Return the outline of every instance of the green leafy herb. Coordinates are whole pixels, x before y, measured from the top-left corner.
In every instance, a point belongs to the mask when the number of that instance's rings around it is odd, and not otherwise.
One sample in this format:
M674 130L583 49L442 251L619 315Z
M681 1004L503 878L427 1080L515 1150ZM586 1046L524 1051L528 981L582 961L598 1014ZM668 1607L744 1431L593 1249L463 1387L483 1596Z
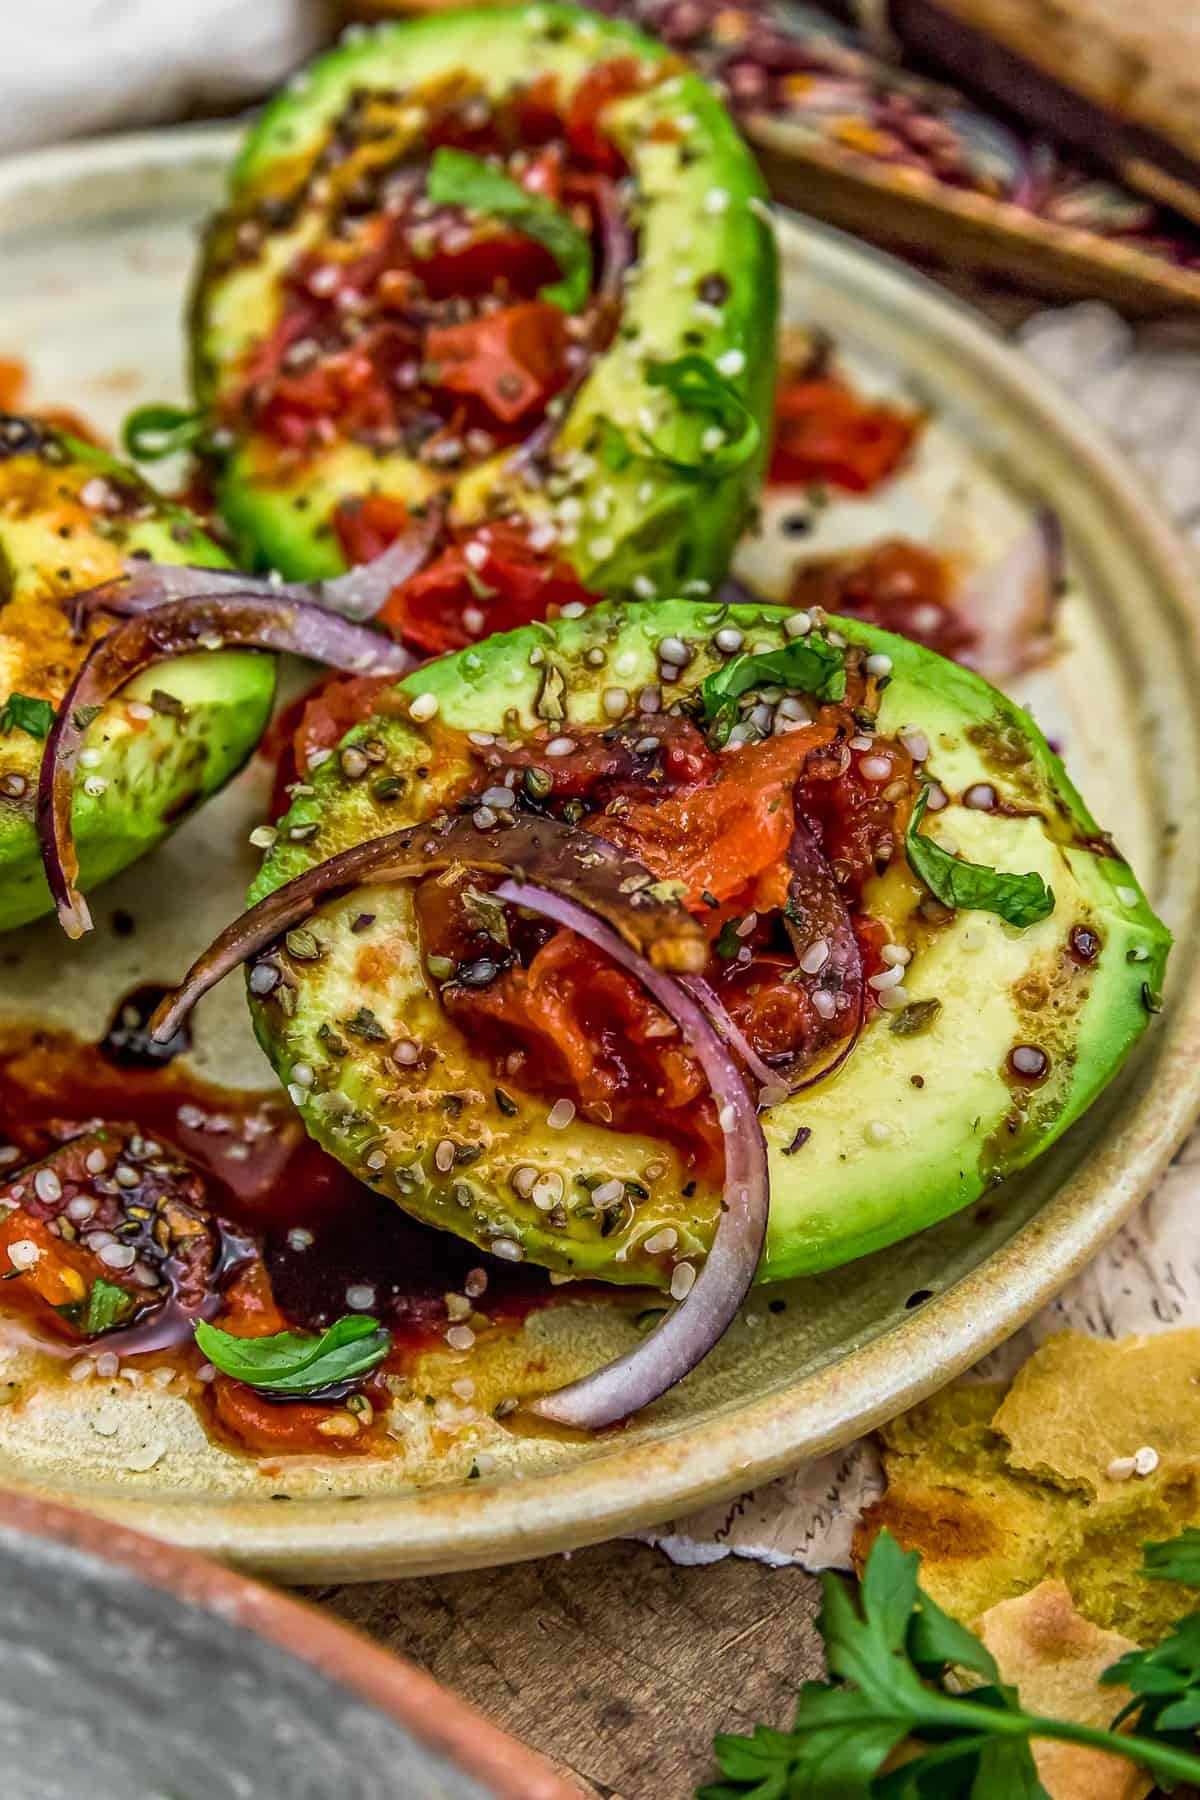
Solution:
M0 733L7 735L17 728L38 739L45 739L53 726L56 708L48 701L13 692L0 710Z
M743 941L738 932L738 927L741 922L740 918L732 918L724 921L715 943L716 954L723 960L730 961L737 957L743 945Z
M101 1278L96 1278L89 1291L86 1310L82 1323L85 1334L89 1336L99 1335L125 1320L133 1309L134 1297L124 1289Z
M435 205L456 205L506 220L524 235L541 244L557 262L563 279L542 289L540 296L572 314L583 309L591 289L592 259L590 242L565 211L543 196L527 192L523 187L479 157L446 146L434 152L426 192Z
M713 363L695 351L669 361L651 362L646 366L646 380L651 387L664 389L673 396L683 417L680 422L693 421L688 443L679 442L684 433L677 430L673 445L646 436L646 446L655 459L680 474L704 477L723 476L741 467L756 454L762 440L759 424L734 385L720 374ZM716 429L723 441L707 449L703 440L707 431Z
M840 701L845 696L846 682L843 652L822 636L811 634L773 651L761 653L744 652L706 678L700 689L705 718L712 722L717 741L722 744L727 738L737 713L737 701L745 694L762 686L777 686L810 694L823 701Z
M300 1395L368 1374L388 1354L392 1335L373 1318L363 1314L344 1315L319 1336L286 1331L262 1337L237 1337L201 1320L196 1327L196 1342L203 1353L221 1372L267 1393Z
M954 1800L1050 1800L1037 1775L1030 1746L1038 1739L1055 1739L1107 1751L1151 1772L1163 1786L1200 1779L1200 1757L1187 1747L1200 1720L1200 1613L1192 1615L1156 1650L1127 1654L1100 1679L1133 1687L1135 1698L1122 1717L1137 1712L1136 1734L1030 1714L1022 1709L1015 1689L1003 1683L992 1655L978 1639L937 1607L917 1584L919 1560L883 1531L870 1551L858 1596L835 1575L823 1575L824 1600L817 1624L825 1641L829 1680L803 1684L790 1732L758 1727L752 1736L718 1736L715 1757L725 1779L700 1788L697 1800ZM1148 1547L1159 1554L1151 1574L1164 1565L1194 1567L1194 1544ZM958 1670L961 1690L949 1694L941 1683L949 1669ZM906 1759L884 1767L903 1743Z
M137 461L154 461L178 452L195 448L204 435L206 423L203 413L164 404L148 404L134 410L124 420L121 432L123 446L127 454Z
M906 838L906 854L911 869L938 900L951 909L990 911L1016 927L1032 926L1053 912L1056 897L1038 873L1012 874L962 860L918 832L928 801L928 788L923 788L913 809Z
M636 453L624 430L609 417L603 415L598 422L598 436L595 450L604 467L613 472L621 472L635 459Z
M892 1018L889 1029L892 1033L902 1036L920 1035L931 1027L942 1010L942 1003L937 997L911 1002L899 1010Z

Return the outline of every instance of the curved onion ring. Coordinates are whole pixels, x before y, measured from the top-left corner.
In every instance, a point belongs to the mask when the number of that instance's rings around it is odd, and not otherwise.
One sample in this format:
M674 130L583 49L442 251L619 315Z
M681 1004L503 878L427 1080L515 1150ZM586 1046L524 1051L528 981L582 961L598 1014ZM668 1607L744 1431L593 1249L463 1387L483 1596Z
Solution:
M693 971L703 961L706 941L698 925L677 902L656 900L642 887L629 890L630 870L642 881L646 872L599 839L553 821L523 818L507 831L486 833L466 817L433 821L358 845L286 884L232 924L198 960L178 990L161 1004L150 1023L154 1039L169 1041L199 997L239 963L258 955L335 893L373 881L410 879L456 863L504 873L495 895L574 930L635 975L673 1018L704 1069L726 1129L726 1171L722 1207L711 1250L693 1287L680 1306L637 1348L597 1373L532 1403L539 1415L587 1430L622 1420L663 1393L699 1362L732 1322L754 1276L766 1231L769 1194L766 1148L752 1098L736 1062L696 1003L665 970ZM524 879L526 867L536 868L537 883Z
M79 868L72 833L71 813L76 765L92 709L107 702L133 677L148 667L204 648L233 647L295 652L350 673L403 675L414 663L409 653L379 634L295 601L226 594L170 602L116 627L92 647L61 704L45 745L37 796L37 825L48 884L63 928L72 939L82 936L92 925L89 909L77 887Z
M730 1326L753 1280L765 1237L769 1203L767 1153L754 1102L741 1071L700 1007L676 980L657 971L599 918L573 901L533 884L504 881L494 890L496 897L537 913L579 934L639 979L675 1023L704 1070L725 1130L726 1166L721 1209L712 1245L694 1285L680 1304L636 1347L592 1374L536 1399L527 1408L546 1420L590 1431L621 1421L662 1395L701 1361Z
M736 1053L747 1070L761 1085L760 1105L769 1105L786 1098L790 1091L779 1072L773 1069L760 1057L726 1009L716 991L703 976L688 976L680 977L680 983L702 1007L710 1020L724 1040Z
M327 581L308 583L284 583L231 570L164 564L132 558L127 561L124 574L72 597L70 606L73 628L78 636L91 613L102 610L124 615L145 612L173 601L198 597L255 595L270 601L289 600L316 607L359 624L375 618L394 590L420 571L432 553L445 523L446 503L440 495L428 502L423 516L412 521L404 533L377 557Z
M1003 682L1029 669L1048 650L1056 603L1063 581L1064 546L1060 520L1052 510L1044 509L997 563L973 575L953 597L954 609L974 633L974 641L959 659L994 681Z
M652 878L642 866L597 837L549 819L522 816L508 829L481 830L470 815L438 817L361 843L309 869L267 896L225 929L193 965L178 988L164 999L150 1020L151 1037L164 1044L178 1033L197 1000L236 966L256 956L336 894L371 883L410 880L457 865L521 878L528 871L602 916L619 935L660 969L690 971L703 965L707 944L697 923L677 902L657 900L647 889Z

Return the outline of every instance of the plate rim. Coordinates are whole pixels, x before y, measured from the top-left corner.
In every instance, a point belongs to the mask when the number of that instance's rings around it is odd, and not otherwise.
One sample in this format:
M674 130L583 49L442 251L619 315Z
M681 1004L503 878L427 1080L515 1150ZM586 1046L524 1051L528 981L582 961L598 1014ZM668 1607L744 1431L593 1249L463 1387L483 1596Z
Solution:
M1170 1016L1155 1035L1155 1083L1123 1109L1108 1139L1008 1241L955 1285L847 1356L756 1400L732 1402L650 1441L615 1447L560 1469L456 1486L411 1488L384 1496L295 1499L285 1509L243 1496L141 1498L127 1490L81 1493L55 1483L6 1477L16 1492L79 1507L288 1582L373 1579L482 1567L576 1548L655 1524L740 1493L853 1440L945 1384L1018 1329L1104 1246L1161 1175L1200 1111L1200 931L1194 930L1175 950ZM834 229L778 209L833 278L848 273L880 303L931 317L947 354L989 380L1003 412L1017 410L1056 440L1091 493L1102 496L1154 580L1167 619L1192 663L1200 669L1200 569L1143 478L1072 399L967 304L893 258ZM39 149L0 160L0 198L119 173L165 174L229 159L242 128L221 123L155 129Z

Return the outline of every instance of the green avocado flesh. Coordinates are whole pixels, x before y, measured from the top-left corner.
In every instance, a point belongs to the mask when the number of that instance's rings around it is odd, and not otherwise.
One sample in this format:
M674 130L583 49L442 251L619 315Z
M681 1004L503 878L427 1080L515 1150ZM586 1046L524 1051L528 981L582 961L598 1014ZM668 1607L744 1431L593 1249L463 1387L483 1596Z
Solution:
M126 558L138 552L167 563L227 566L227 559L186 512L163 501L126 468L90 446L13 416L0 415L0 708L14 693L58 707L82 661L88 644L73 641L64 598L120 574ZM73 823L84 889L105 881L152 848L193 805L223 786L250 754L269 718L274 690L274 658L256 653L217 652L178 658L137 676L94 720L87 735L75 788ZM51 910L35 825L35 795L44 746L42 738L14 724L0 735L0 929L10 929Z
M225 435L216 470L220 504L246 558L295 578L328 577L345 566L330 516L346 498L382 494L415 505L448 488L455 523L515 513L559 530L559 549L587 586L610 597L685 591L686 582L718 582L753 501L767 448L775 372L776 256L757 167L713 91L662 48L624 26L560 4L466 11L380 27L331 52L279 95L252 129L233 173L229 205L210 227L191 309L196 400ZM449 475L409 455L345 438L318 450L283 450L239 421L237 402L248 358L279 323L283 298L281 277L299 255L324 242L344 195L361 176L421 155L425 109L449 94L500 103L544 75L556 78L563 108L596 65L632 57L657 84L604 106L599 123L628 160L629 215L638 232L638 260L625 291L622 322L561 419L547 481L533 485L503 452ZM699 441L712 420L647 379L650 366L687 355L704 357L759 427L759 447L727 472ZM369 92L386 110L386 124L347 154L324 158L337 127ZM674 468L651 448L683 440L697 469Z
M1050 1145L1095 1098L1141 1033L1161 984L1170 940L1126 865L1107 845L1060 763L1026 713L974 674L918 646L855 621L829 621L848 643L892 659L876 725L883 736L926 734L927 770L949 799L921 828L965 861L1043 878L1055 895L1051 914L1022 929L989 911L936 909L900 855L867 884L861 907L912 952L903 981L912 1001L940 1001L927 1029L907 1035L888 1011L875 1012L840 1073L763 1113L771 1176L770 1224L760 1280L827 1269L902 1238L961 1208ZM289 999L251 1000L259 1038L317 1140L371 1185L417 1216L487 1246L509 1238L532 1260L571 1275L666 1285L674 1259L703 1251L711 1240L719 1197L663 1142L576 1119L563 1131L548 1126L549 1097L505 1083L515 1114L495 1102L496 1074L443 1012L418 942L409 885L367 887L323 905L297 950L278 955ZM788 644L784 609L671 602L598 606L579 618L507 634L413 672L377 715L344 740L370 746L371 778L350 778L336 755L322 765L287 817L250 896L256 900L335 852L436 812L472 767L443 728L519 736L546 728L547 670L555 670L555 730L607 727L615 682L635 708L640 688L659 680L658 642L681 637L694 655L663 703L682 699L725 662L712 641L718 626L739 626L754 649ZM634 1182L642 1192L607 1237L579 1179ZM566 1212L555 1224L517 1189L513 1171L530 1166L562 1181ZM1047 1078L1029 1085L1009 1074L1009 1052L1019 1045L1039 1046L1050 1057ZM390 1052L402 1036L435 1049L419 1068L398 1066ZM421 726L402 716L415 695L437 696L436 722ZM962 800L975 782L990 784L1003 810L975 811ZM441 1173L434 1150L443 1141L470 1148L461 1165ZM1090 962L1077 954L1083 926L1101 946ZM678 1234L670 1252L644 1247L668 1226ZM793 1150L801 1126L812 1135Z

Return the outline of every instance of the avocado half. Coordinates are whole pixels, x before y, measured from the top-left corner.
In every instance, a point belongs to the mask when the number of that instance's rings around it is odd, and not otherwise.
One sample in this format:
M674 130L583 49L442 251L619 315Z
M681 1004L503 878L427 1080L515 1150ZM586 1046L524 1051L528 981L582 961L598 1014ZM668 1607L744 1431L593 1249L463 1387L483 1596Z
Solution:
M222 448L213 453L219 503L245 559L301 579L329 577L345 566L330 519L342 499L380 493L417 506L448 484L456 523L515 512L564 527L562 550L586 586L607 596L679 592L688 581L719 582L756 495L768 445L774 386L778 272L763 183L750 153L710 87L654 42L626 26L564 4L462 10L356 32L283 89L254 125L232 172L229 203L208 230L191 307L194 388ZM353 441L335 442L319 453L283 451L239 422L232 402L247 358L280 319L283 275L298 254L323 240L341 198L368 167L390 167L422 152L422 104L448 92L499 101L543 76L556 77L564 104L597 65L629 57L664 76L657 85L607 104L599 119L630 165L628 208L638 232L638 259L625 291L622 323L608 351L599 356L559 426L550 483L532 486L504 452L450 478L401 452L383 453ZM726 474L689 474L643 449L646 434L671 438L679 401L646 378L652 363L699 355L712 365L758 426L759 448ZM377 95L389 121L348 153L336 143L339 125L366 95ZM611 467L615 425L629 460Z
M127 468L89 445L26 418L0 414L0 715L9 725L0 731L0 929L13 928L52 910L35 824L35 800L44 740L2 712L12 694L59 706L89 646L73 638L65 598L121 574L125 559L136 554L169 563L227 567L229 561L186 511L164 501ZM135 678L96 718L88 731L75 788L73 826L85 890L107 880L155 845L193 805L223 786L251 753L269 718L274 692L275 658L255 653L218 652L175 659ZM104 629L93 625L90 642Z
M892 659L876 725L883 736L919 729L930 743L927 771L950 799L921 829L968 861L1019 874L1037 872L1054 892L1053 912L1023 929L986 910L949 911L935 927L921 924L926 891L900 856L868 884L861 905L913 951L904 982L914 1001L940 1001L929 1028L908 1036L885 1011L875 1014L840 1073L763 1113L771 1176L770 1224L759 1280L826 1270L900 1239L954 1212L1047 1148L1094 1100L1144 1029L1161 984L1170 939L1125 863L1102 836L1057 757L1026 713L978 676L908 641L851 620L833 620L844 640ZM315 1138L363 1179L418 1217L487 1245L499 1236L517 1241L529 1258L566 1274L665 1285L673 1257L646 1253L645 1241L669 1225L678 1233L675 1257L703 1252L711 1237L718 1197L661 1141L576 1120L564 1131L548 1127L547 1098L510 1087L516 1114L497 1108L494 1074L444 1014L421 959L409 887L381 885L330 901L313 919L320 960L280 955L294 1007L251 997L258 1036ZM609 726L613 683L631 696L659 679L658 643L681 637L694 656L667 697L682 700L725 660L712 641L719 626L738 625L756 649L788 643L785 608L672 602L598 606L579 618L513 632L417 670L398 685L401 696L436 695L438 727L519 736L540 727L548 667L562 672L560 729ZM251 892L254 900L343 848L433 813L462 786L469 764L431 730L389 712L351 731L345 742L369 745L373 772L405 781L351 780L332 757L293 806ZM581 1176L636 1182L646 1193L619 1229L603 1237L595 1213L557 1228L513 1187L513 1170L528 1164L560 1176L569 1194ZM1021 1044L1046 1050L1051 1072L1029 1087L1009 1074L1009 1053ZM436 1059L422 1072L398 1069L388 1053L400 1035L436 1046ZM433 1151L446 1137L474 1158L440 1174ZM983 813L961 802L980 781L996 790L998 809ZM1087 964L1071 952L1082 926L1100 945ZM355 1032L365 1006L378 1029Z

